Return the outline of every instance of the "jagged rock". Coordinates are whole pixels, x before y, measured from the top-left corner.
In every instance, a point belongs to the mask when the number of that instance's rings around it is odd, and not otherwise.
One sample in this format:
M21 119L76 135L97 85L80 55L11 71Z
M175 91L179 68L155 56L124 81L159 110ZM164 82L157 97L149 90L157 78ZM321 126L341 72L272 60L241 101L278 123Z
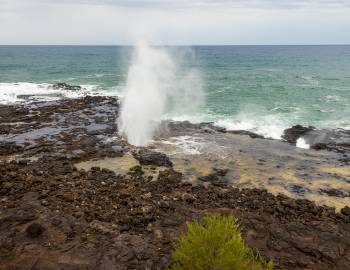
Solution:
M48 104L38 102L32 110L0 105L0 123L22 122L26 124L11 126L11 136L18 134L29 141L19 142L21 149L8 142L0 142L0 153L5 160L8 155L16 155L16 161L1 161L0 170L0 268L6 270L27 268L44 269L92 269L101 270L124 269L162 269L171 263L172 244L185 229L187 222L200 219L207 213L235 214L242 228L242 236L247 244L260 252L263 257L273 259L276 269L295 270L347 269L350 261L350 208L345 206L338 214L334 208L316 205L308 200L296 200L283 196L275 196L262 189L240 189L232 187L235 181L227 183L223 180L235 180L235 170L225 176L227 171L215 169L201 180L202 186L182 181L186 177L172 168L163 169L156 165L145 167L138 166L121 173L114 164L107 170L99 161L115 157L117 152L123 153L139 149L123 141L117 134L117 128L113 127L118 115L118 100L105 97L87 97L81 99L58 101ZM226 130L214 126L210 123L194 124L188 123L169 124L171 136L199 134L209 139L222 136L231 138L239 136L225 135ZM314 143L325 142L328 150L335 146L342 152L346 147L349 133L342 131L325 131L313 130L306 135L317 138ZM145 147L145 154L141 154L139 160L169 166L169 159ZM254 148L241 145L235 146L246 154L250 154L263 164L267 166L271 158L253 154ZM305 179L312 176L310 172L315 169L307 162L296 170L296 176L304 175ZM346 154L327 153L337 157L330 164L343 166L350 157ZM287 181L288 190L301 196L308 191L304 186L292 185ZM93 161L92 165L101 167L74 169L79 162ZM288 157L281 156L281 160L276 165L282 169ZM276 142L259 140L251 144L272 143ZM88 134L89 127L93 130L102 127L99 131ZM29 160L25 162L18 161L17 155ZM57 128L61 133L45 134ZM30 134L38 132L40 136L32 138ZM157 174L150 181L149 172ZM277 141L277 145L287 146ZM231 164L234 168L240 164ZM238 139L251 140L247 137ZM325 159L323 165L328 163Z
M325 143L314 143L316 144L312 144L310 147L311 149L318 150L323 150L327 149L327 144Z
M341 209L341 212L342 214L350 217L350 207L346 206L345 207Z
M181 197L182 199L182 200L188 203L191 203L195 201L195 197L192 195L188 193L184 193L184 195L183 193Z
M339 197L343 198L346 197L350 197L350 193L349 192L341 191L343 190L333 189L321 189L322 192L327 194L328 196Z
M82 87L78 85L71 85L64 83L56 83L52 85L53 89L57 89L58 91L58 89L65 90L77 91L82 89Z
M335 152L339 153L343 153L350 152L350 130L336 129L331 130L325 129L321 129L317 130L315 129L308 132L304 137L307 142L310 146L311 149L320 150L326 150ZM345 155L344 163L347 163Z
M265 137L263 136L250 131L242 130L231 130L229 131L225 131L228 133L240 135L246 135L254 139L259 138L263 139Z
M142 148L132 153L135 158L136 159L143 165L152 165L159 166L172 167L172 163L168 157L165 154L149 150L145 148Z
M40 236L43 232L45 230L43 226L36 222L33 222L27 227L26 232L27 236L31 238L36 238Z
M310 126L309 127L305 127L300 125L296 125L292 127L285 130L284 131L282 138L288 142L291 143L295 144L298 139L310 131L314 130L314 127Z

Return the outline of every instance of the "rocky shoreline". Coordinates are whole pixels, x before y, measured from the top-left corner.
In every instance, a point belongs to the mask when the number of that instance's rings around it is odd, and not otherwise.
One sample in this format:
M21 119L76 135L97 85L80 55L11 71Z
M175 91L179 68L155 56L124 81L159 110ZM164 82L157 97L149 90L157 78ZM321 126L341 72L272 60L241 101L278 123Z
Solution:
M212 212L235 214L242 225L244 237L247 243L261 253L263 257L274 260L275 269L347 269L350 264L350 208L346 206L338 211L328 206L319 206L310 200L290 198L284 195L274 195L263 189L251 188L238 188L226 181L231 172L219 167L202 176L194 183L184 182L184 174L177 170L176 159L156 151L155 147L137 148L130 145L118 135L116 122L119 104L117 99L109 97L87 97L79 99L44 102L28 102L17 105L0 105L0 269L162 269L171 262L172 243L185 228L187 222ZM159 134L159 138L192 134L204 134L238 140L246 137L259 143L267 140L256 134L243 131L229 132L210 123L196 124L182 123L166 123L166 132ZM314 149L330 150L324 162L335 162L341 169L349 165L347 130L335 135L315 136L311 145L323 146ZM94 159L106 161L124 157L121 170L113 170L103 166L78 167L79 165ZM311 128L306 131L297 126L285 133L286 140L293 145L300 136L306 137L311 132L326 133ZM240 145L239 153L244 154L250 150ZM313 168L305 168L304 172L310 173ZM341 181L350 181L343 174ZM345 197L350 195L341 191Z

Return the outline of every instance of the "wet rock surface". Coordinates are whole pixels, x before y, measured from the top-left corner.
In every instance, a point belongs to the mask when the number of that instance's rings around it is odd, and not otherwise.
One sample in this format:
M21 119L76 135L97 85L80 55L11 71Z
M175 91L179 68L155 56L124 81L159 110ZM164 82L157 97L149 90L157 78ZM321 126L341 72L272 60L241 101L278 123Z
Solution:
M173 242L186 229L186 222L200 218L209 213L235 214L242 226L244 238L249 246L258 249L264 258L273 259L276 269L348 269L350 262L350 207L345 207L338 213L333 208L316 206L313 202L300 199L296 200L282 195L275 196L262 189L236 189L222 179L228 175L225 169L217 168L197 181L195 185L183 181L183 175L175 170L167 156L152 149L132 147L118 135L116 123L119 103L116 99L104 97L87 97L82 99L10 106L0 106L0 127L6 126L1 132L0 163L0 270L26 269L162 269L171 262L171 251ZM133 153L140 163L124 174L98 167L87 170L77 170L77 162L108 157L122 157L129 152ZM181 135L189 131L210 134L218 134L226 132L209 124L182 124L168 124L168 129ZM148 177L147 172L160 166L167 168L158 172L156 179Z
M306 134L314 129L314 127L305 127L300 125L296 125L288 129L284 130L284 135L283 133L282 138L286 140L287 142L295 144L299 138L304 136Z
M326 150L345 154L350 152L350 131L341 129L336 130L314 130L310 132L304 137L308 144L310 144L311 148L318 150ZM346 155L345 158L350 159Z
M215 124L210 122L198 123L192 123L188 121L181 121L183 122L175 121L164 121L161 128L163 137L167 133L172 136L176 135L177 136L186 135L196 133L205 133L209 134L218 133L227 133L239 135L244 135L248 136L252 138L264 138L264 137L253 132L244 130L228 130L222 127L214 125Z
M282 136L283 139L290 143L295 144L299 138L303 138L308 145L310 145L310 149L321 150L326 150L341 153L350 153L350 130L338 129L331 130L323 129L317 129L311 126L306 127L299 125L297 125L285 130ZM348 156L346 160L349 160Z
M56 83L52 85L53 89L62 90L78 91L82 89L82 87L78 85L70 85L66 83Z
M172 167L172 163L168 157L165 154L149 150L145 148L142 148L132 152L133 156L139 161L141 165L152 165L159 166Z

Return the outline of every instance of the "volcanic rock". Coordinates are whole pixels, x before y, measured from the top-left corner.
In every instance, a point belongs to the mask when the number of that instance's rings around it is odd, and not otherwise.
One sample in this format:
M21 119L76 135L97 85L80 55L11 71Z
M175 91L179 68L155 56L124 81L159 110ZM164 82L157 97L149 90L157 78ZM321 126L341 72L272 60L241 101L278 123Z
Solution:
M169 158L168 158L165 154L153 151L150 150L145 148L140 149L132 152L133 156L139 161L141 165L151 165L168 167L172 167L173 165Z
M26 232L27 236L31 238L36 238L40 236L43 232L45 230L43 226L36 222L33 222L27 227Z
M56 83L52 85L53 89L60 90L58 89L62 90L66 90L77 91L82 89L82 87L78 85L71 85L64 83Z
M295 144L298 139L310 131L314 130L314 127L310 126L309 127L305 127L300 125L296 125L292 127L285 130L282 136L283 139L290 143Z
M342 214L350 217L350 207L346 206L345 207L341 209L341 212Z

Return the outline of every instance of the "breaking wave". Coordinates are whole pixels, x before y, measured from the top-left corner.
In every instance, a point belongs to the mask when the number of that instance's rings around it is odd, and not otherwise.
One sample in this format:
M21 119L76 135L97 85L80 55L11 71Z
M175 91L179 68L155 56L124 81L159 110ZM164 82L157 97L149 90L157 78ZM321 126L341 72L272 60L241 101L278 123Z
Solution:
M0 83L0 104L10 104L22 102L27 101L49 101L58 100L64 98L78 98L83 97L87 95L100 95L105 94L100 88L95 85L81 85L80 89L73 90L63 89L58 87L54 87L54 84L42 83L18 82L20 83Z
M215 125L226 128L228 130L241 130L250 131L263 136L266 138L281 139L283 131L287 128L291 126L283 122L274 116L270 115L254 118L242 116L238 116L237 118L222 119L215 122Z

